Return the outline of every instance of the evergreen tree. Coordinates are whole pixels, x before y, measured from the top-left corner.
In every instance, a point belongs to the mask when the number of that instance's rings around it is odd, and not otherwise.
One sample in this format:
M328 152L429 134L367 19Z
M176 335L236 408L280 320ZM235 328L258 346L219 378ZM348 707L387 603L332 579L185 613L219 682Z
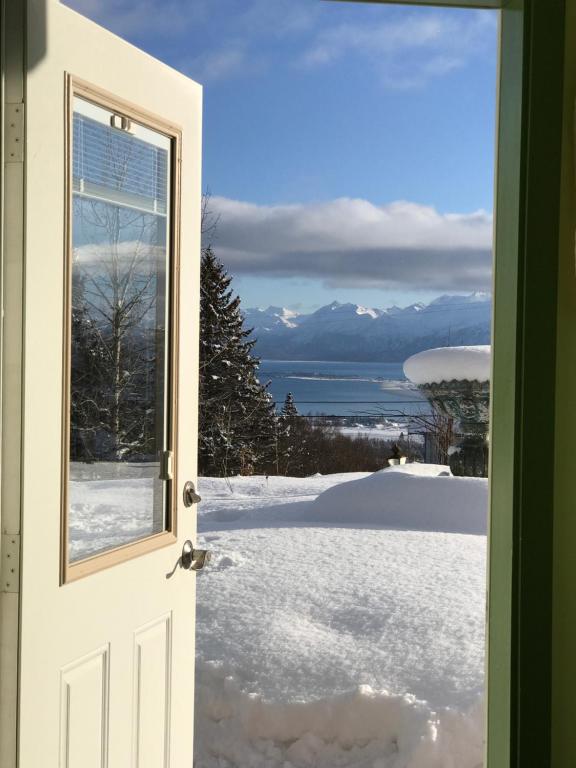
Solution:
M299 476L306 473L310 449L310 439L311 431L305 419L300 416L292 392L287 392L279 419L278 434L278 462L280 474Z
M259 360L251 353L255 342L248 339L252 330L244 328L244 319L240 310L240 299L230 288L231 278L214 254L210 246L203 250L201 268L200 366L200 423L199 466L201 474L209 476L227 476L240 473L268 472L275 462L277 437L277 422L273 402L267 387L260 384L257 377Z
M285 399L281 413L281 417L287 422L291 421L295 417L299 416L292 392L288 392Z

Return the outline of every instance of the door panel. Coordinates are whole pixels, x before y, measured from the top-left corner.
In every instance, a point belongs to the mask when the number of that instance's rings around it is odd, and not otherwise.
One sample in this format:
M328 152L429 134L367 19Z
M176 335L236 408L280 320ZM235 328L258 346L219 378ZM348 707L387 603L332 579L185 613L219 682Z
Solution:
M165 616L145 627L135 633L135 678L134 711L135 731L134 735L135 751L134 765L138 768L163 768L169 765L169 744L165 736L167 723L170 716L171 669L171 616Z
M27 76L26 117L26 225L24 345L22 589L19 730L20 768L75 766L192 766L195 576L176 566L185 540L195 536L195 509L184 509L180 485L194 477L196 462L200 199L201 87L56 2L46 2L46 38L36 38L36 2L29 0L28 56L32 65ZM184 298L169 317L183 351L174 367L178 409L174 422L173 447L174 520L162 523L165 539L159 548L154 535L137 541L130 553L116 541L104 568L83 567L97 559L85 556L77 561L84 577L61 584L61 554L67 552L67 514L62 514L68 452L65 438L67 349L66 275L66 167L71 147L66 144L67 83L71 77L95 87L95 101L106 91L112 100L132 105L145 123L175 125L181 133L180 160L173 168L180 181L174 197L174 235L178 240L180 260L170 268ZM158 482L157 466L148 484L168 488ZM85 462L79 469L88 474L96 467ZM125 503L121 493L114 494L120 506ZM124 462L132 473L137 461Z
M104 768L107 763L107 741L109 698L108 684L109 664L109 650L107 646L70 665L61 672L61 765L67 768Z

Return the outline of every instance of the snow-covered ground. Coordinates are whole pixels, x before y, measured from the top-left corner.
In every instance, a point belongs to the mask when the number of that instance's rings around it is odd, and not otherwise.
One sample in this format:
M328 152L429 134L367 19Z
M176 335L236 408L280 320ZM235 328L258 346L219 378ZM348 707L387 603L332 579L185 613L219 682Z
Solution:
M196 768L479 768L482 764L485 581L485 522L487 506L487 481L447 477L448 468L411 464L374 474L361 473L304 478L264 477L202 480L200 484L199 541L213 551L212 564L198 576Z
M341 426L337 429L343 434L355 438L363 438L376 439L395 442L400 439L409 440L414 443L421 443L422 439L421 435L410 435L410 425L405 422L395 422L387 419L384 423L370 424L355 423L347 426Z
M163 483L158 481L159 467L158 463L100 462L88 463L72 462L69 487L69 555L72 562L145 537L163 530L164 522L162 495Z

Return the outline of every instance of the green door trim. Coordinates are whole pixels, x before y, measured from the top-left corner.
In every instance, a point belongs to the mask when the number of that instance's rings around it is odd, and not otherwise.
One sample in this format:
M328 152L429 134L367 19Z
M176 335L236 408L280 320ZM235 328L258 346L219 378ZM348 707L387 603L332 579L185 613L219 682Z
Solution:
M496 171L491 484L491 499L487 661L488 717L487 768L547 768L551 762L553 539L557 284L560 238L561 167L564 102L565 5L566 0L423 0L412 4L492 9L500 7L500 50L498 147ZM346 0L350 2L405 2L401 0Z
M489 602L488 647L488 768L544 768L551 763L553 538L557 286L560 228L561 157L564 111L565 0L514 0L502 8L495 244L494 334Z

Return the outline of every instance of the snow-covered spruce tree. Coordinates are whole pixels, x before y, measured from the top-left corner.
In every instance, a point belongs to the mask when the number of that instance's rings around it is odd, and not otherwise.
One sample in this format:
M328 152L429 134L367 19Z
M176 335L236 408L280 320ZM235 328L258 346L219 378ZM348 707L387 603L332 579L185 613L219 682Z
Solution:
M292 394L288 391L279 417L278 434L278 464L280 473L286 475L305 475L308 466L310 429L304 418L300 416Z
M288 392L285 398L278 422L277 456L278 456L278 474L288 475L293 463L294 455L297 450L295 443L295 436L296 438L298 411L292 393Z
M288 392L285 398L281 413L281 418L286 422L290 422L293 418L299 416L298 411L294 399L292 392Z
M199 468L202 475L209 476L225 476L274 471L277 437L277 420L271 394L257 379L258 359L252 353L254 341L249 340L250 330L244 328L244 320L240 308L240 298L234 295L230 287L232 279L214 254L211 247L203 249L201 269L200 368L200 413Z

